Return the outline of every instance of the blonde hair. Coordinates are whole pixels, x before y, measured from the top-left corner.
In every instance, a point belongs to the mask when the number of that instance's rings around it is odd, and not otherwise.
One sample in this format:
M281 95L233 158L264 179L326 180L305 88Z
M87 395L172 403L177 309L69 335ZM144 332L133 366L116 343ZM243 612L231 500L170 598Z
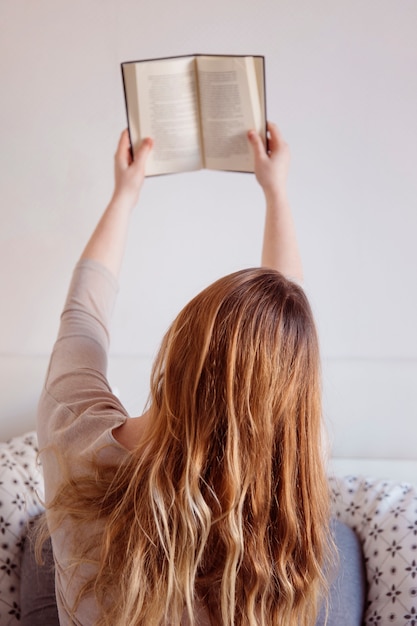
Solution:
M184 611L193 625L198 604L206 610L213 625L305 626L314 624L326 584L323 572L329 555L329 497L321 450L321 394L318 340L311 310L303 290L273 270L259 268L240 271L218 280L193 299L177 317L164 338L152 372L150 404L150 426L143 439L120 468L97 466L85 479L68 480L49 507L62 518L70 518L74 528L74 539L80 526L101 522L100 532L82 547L74 540L77 563L92 559L98 545L97 575L80 589L79 599L93 592L102 613L98 625L124 626L180 624Z

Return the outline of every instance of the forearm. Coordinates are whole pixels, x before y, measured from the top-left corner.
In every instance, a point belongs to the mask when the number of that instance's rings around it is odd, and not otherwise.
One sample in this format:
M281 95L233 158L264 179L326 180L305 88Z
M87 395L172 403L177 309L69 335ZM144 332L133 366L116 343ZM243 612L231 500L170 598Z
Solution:
M146 160L152 147L152 140L144 139L135 154L135 161L131 160L128 132L124 131L121 136L115 156L115 189L112 198L82 254L82 259L91 259L100 263L104 266L117 278L119 274L124 253L131 213L138 200L144 177L145 166Z
M90 259L99 262L105 267L117 278L119 274L124 254L132 209L131 204L124 200L123 198L113 197L102 216L88 242L81 256L82 259Z
M297 240L295 227L293 218L286 192L282 191L271 194L266 194L266 208L264 232L261 262L263 266L278 270L287 277L302 283L303 277L303 272L302 263Z
M303 279L302 264L297 241L294 223L286 192L289 161L289 149L275 124L268 123L269 143L269 151L267 152L258 134L254 131L249 132L248 137L253 147L256 177L263 190L266 201L266 211L262 255L262 265L279 271L287 277L301 283Z

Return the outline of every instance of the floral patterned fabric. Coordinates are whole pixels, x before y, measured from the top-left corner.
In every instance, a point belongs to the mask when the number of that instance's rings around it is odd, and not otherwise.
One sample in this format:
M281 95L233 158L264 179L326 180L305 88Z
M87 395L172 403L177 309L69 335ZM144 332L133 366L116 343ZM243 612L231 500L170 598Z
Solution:
M368 598L364 626L417 626L417 490L410 485L355 476L330 478L334 515L355 530L361 541L365 559L368 583ZM41 469L37 462L37 440L36 433L32 432L0 445L0 626L18 626L20 618L20 598L19 594L20 566L23 542L29 520L42 512L43 484Z
M330 483L333 495L333 510L337 518L352 528L361 540L365 561L368 585L367 604L364 622L365 626L417 626L417 490L409 484L402 484L357 476L341 478L331 478Z
M31 432L23 436L14 438L7 443L0 442L0 622L1 626L13 626L19 624L20 616L20 596L19 589L21 557L24 539L29 519L41 513L43 509L41 502L43 495L43 480L41 470L37 462L37 440L35 432Z

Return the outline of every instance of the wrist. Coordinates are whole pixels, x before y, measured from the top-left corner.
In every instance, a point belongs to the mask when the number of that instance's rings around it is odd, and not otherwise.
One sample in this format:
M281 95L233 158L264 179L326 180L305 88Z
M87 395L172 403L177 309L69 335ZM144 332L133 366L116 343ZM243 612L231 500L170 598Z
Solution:
M275 186L266 187L263 189L266 202L267 206L273 206L277 205L288 204L288 197L286 187L283 185L273 185Z
M111 197L110 204L119 210L124 211L131 212L138 201L139 197L139 192L135 192L124 190L118 190L116 189Z

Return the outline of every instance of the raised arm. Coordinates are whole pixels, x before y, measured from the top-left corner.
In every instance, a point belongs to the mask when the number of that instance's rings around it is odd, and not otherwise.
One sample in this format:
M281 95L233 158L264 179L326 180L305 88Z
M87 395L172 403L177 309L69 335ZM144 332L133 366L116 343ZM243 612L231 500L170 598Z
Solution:
M131 212L138 199L144 176L145 162L153 143L149 140L145 140L135 155L134 161L130 158L128 136L126 130L121 136L115 156L115 183L113 196L90 239L74 271L60 323L58 339L55 343L39 404L37 421L39 441L42 448L50 444L77 458L90 450L90 446L107 437L109 432L125 423L127 416L126 410L111 392L107 379L107 356L109 345L109 323L117 291L117 279L124 251ZM54 470L47 471L48 496L52 495L59 482L60 473Z
M124 252L131 212L138 200L143 181L146 160L152 147L152 139L144 139L135 155L135 160L131 159L128 134L126 129L121 135L115 156L115 184L113 196L85 248L81 258L88 258L99 262L107 268L116 278L119 273Z
M287 179L290 159L288 146L284 140L275 124L268 123L269 141L269 153L267 153L260 137L255 131L250 131L249 138L253 148L255 161L255 175L264 192L266 203L266 210L261 264L279 271L289 278L302 283L303 277L302 264L297 241L294 223L287 195Z

